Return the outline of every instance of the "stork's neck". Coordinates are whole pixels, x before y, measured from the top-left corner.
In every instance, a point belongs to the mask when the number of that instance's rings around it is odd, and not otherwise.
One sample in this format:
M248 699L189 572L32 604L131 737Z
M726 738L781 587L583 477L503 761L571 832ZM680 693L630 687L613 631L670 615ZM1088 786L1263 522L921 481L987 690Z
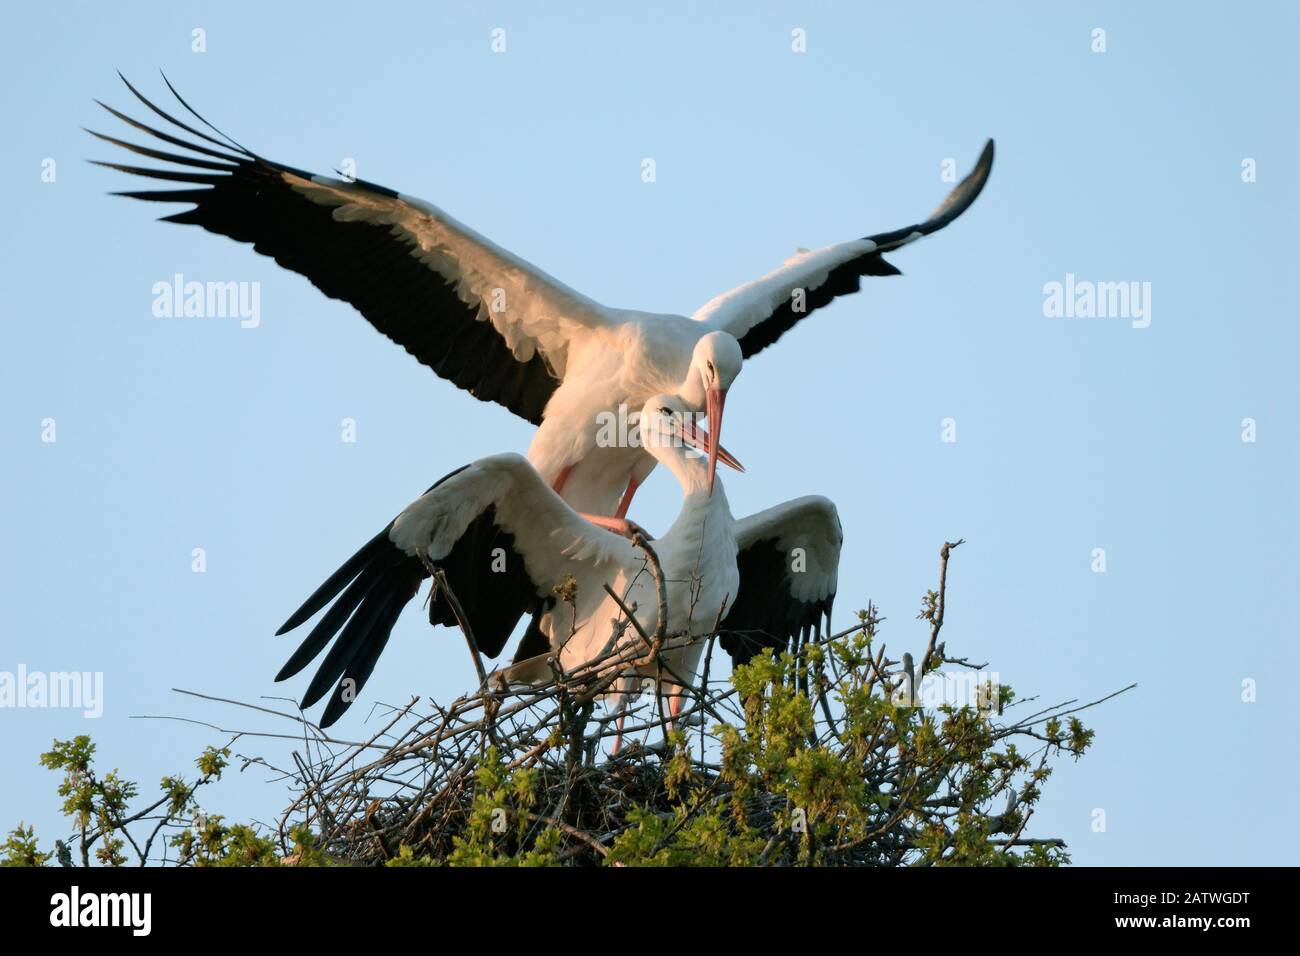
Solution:
M706 403L706 392L703 380L697 368L693 365L688 367L685 378L676 386L675 394L694 411L703 413ZM710 428L714 424L710 422Z
M722 509L728 509L726 497L720 477L715 479L711 496L709 491L708 466L706 457L684 447L674 447L669 454L663 455L660 460L676 477L682 489L684 499L688 502L703 503L712 502Z
M717 551L734 554L734 520L720 476L715 482L711 495L708 486L708 473L707 460L701 457L684 455L671 463L665 462L677 476L684 495L682 507L672 525L664 534L662 541L667 545L670 541L685 554L689 554L693 566L701 554L711 554Z

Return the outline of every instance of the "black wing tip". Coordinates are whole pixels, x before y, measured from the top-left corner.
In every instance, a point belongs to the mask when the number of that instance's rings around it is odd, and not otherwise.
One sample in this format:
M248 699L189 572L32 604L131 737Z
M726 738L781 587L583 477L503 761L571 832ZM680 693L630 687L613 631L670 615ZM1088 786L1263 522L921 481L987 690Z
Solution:
M273 636L278 637L283 636L294 630L312 618L321 608L316 608L305 614L303 613L306 608L300 608L275 631Z
M316 615L330 600L326 600L320 607L311 607L309 603L305 603L296 610L273 634L277 637L282 636L302 625Z
M173 125L213 145L225 150L233 150L249 159L256 159L255 154L216 127L194 109L179 93L164 73L163 78L169 90L181 106L207 128L221 138L217 139L179 120L162 109L146 97L118 70L118 76L134 96L151 111Z
M968 186L971 190L970 201L974 200L983 189L991 173L995 156L995 141L990 137L986 142L974 167L959 188Z
M922 236L928 236L941 230L963 214L978 198L987 182L993 165L995 150L994 139L988 138L974 167L949 193L924 222L890 232L867 236L863 239L875 243L878 253L893 251Z
M400 569L395 568L365 599L335 638L334 646L314 676L303 697L301 706L305 709L315 705L328 693L334 691L323 718L330 723L349 706L366 684L376 660L386 644L398 617L416 591L404 588ZM352 681L351 696L345 699L345 687Z
M332 691L330 698L321 715L319 724L323 729L332 726L353 703L353 699L344 699L342 692L343 681L349 679L345 676L340 679L338 686L325 688L328 691ZM321 694L317 701L325 695Z
M126 77L120 69L115 71L118 77L131 93L143 100L144 98L140 92L136 88Z
M936 209L921 230L927 234L942 228L962 214L980 195L989 178L993 164L995 152L994 139L988 138L975 165L965 178L956 186Z
M299 705L301 709L306 710L316 705L325 695L333 690L335 686L335 679L318 683L321 672L318 671L302 698Z
M333 641L333 645L314 675L301 700L301 709L313 707L333 690L321 727L329 726L344 712L366 683L404 608L414 598L427 574L424 564L396 547L389 537L391 523L346 561L275 633L279 636L299 626L329 604L330 609L275 676L276 683L301 673ZM353 695L343 694L349 678L353 683Z
M390 523L363 545L328 577L275 632L275 636L281 636L305 623L333 601L365 570L386 554L391 558L396 548L389 536L394 522Z
M289 679L301 671L301 667L291 668L289 663L287 662L276 675L273 680L276 684Z

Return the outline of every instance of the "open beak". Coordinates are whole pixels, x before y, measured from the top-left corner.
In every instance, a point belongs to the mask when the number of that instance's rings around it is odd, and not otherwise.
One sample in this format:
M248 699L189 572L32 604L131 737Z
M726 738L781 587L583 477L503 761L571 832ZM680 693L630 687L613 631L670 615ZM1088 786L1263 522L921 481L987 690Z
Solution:
M684 443L706 454L708 458L709 470L709 491L711 495L714 483L717 463L720 462L742 473L746 470L744 466L715 439L726 395L719 390L709 390L707 398L707 406L710 422L714 430L713 434L692 422L689 418L685 419L679 432L681 438Z

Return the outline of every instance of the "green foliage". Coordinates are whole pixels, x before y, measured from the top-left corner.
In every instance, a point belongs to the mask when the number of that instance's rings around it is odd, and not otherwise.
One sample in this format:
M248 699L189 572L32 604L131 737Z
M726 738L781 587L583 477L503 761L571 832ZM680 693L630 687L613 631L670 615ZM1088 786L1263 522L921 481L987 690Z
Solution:
M292 850L284 856L275 841L249 825L239 824L227 826L220 815L210 817L200 816L194 824L172 839L172 844L179 852L177 865L191 865L197 867L269 867L289 866L306 867L329 866L334 863L317 843L308 826L299 826L291 829Z
M530 769L509 770L495 746L488 748L475 771L475 789L473 801L464 831L453 840L453 849L446 861L450 866L545 866L554 864L560 835L556 829L547 826L534 840L528 840L533 808L536 802L536 772Z
M1061 847L1041 843L1014 848L995 834L1019 834L1040 794L1039 786L1051 770L1021 754L989 718L972 707L941 706L932 711L897 704L883 691L868 662L875 629L872 625L799 658L789 652L776 656L769 651L736 671L732 679L744 706L744 725L724 723L714 728L722 746L721 772L711 788L691 788L664 813L641 807L628 815L629 826L614 842L608 861L626 865L868 864L873 865L1058 865L1069 861ZM1045 749L1083 753L1093 736L1074 718L1070 734ZM816 719L818 690L838 704L837 731ZM1015 792L1015 810L1001 816L987 810L993 798ZM1007 704L1013 696L1010 688L1000 687L995 698ZM827 670L843 676L828 682Z
M430 855L426 854L417 856L410 845L402 844L399 849L398 855L388 860L385 865L389 867L435 867L441 864Z
M6 841L0 845L0 867L44 867L53 854L39 852L33 827L20 825L11 830Z
M116 769L100 777L94 767L96 745L85 734L69 740L55 740L50 750L40 756L40 765L63 774L57 792L63 799L62 809L77 832L82 865L93 859L103 866L123 866L129 862L128 849L139 863L164 863L183 866L318 866L331 864L308 828L300 826L290 831L291 851L283 857L277 844L250 825L226 825L221 816L205 816L199 809L194 796L199 788L220 779L230 760L230 748L207 747L195 762L199 776L191 782L179 776L164 776L159 784L160 794L151 804L133 812L130 805L140 794L137 783L122 778ZM32 828L18 827L0 848L4 865L46 866L55 854L39 852ZM175 858L159 858L152 849L166 845L179 851ZM179 831L161 844L156 839L166 831ZM180 819L193 815L193 824L183 828ZM70 855L60 863L73 864ZM145 831L139 839L132 831Z
M1006 723L1000 715L1019 703L1011 687L988 681L977 687L977 705L922 705L910 691L940 668L978 675L980 666L947 657L941 642L947 545L938 590L926 593L919 618L929 624L929 641L919 661L888 659L873 606L861 612L855 629L778 654L768 651L733 672L729 688L694 697L711 715L707 729L670 731L657 749L635 745L612 761L598 756L603 724L593 724L593 699L560 686L540 700L537 723L525 723L517 706L509 725L498 725L498 702L477 696L452 705L453 725L479 727L477 742L429 748L427 730L368 765L373 777L358 780L351 757L342 771L352 789L333 789L336 778L315 769L288 820L310 807L312 825L286 823L278 834L202 812L195 798L199 789L221 779L231 760L230 748L208 747L195 761L197 777L164 776L157 797L139 808L139 787L115 771L96 772L94 743L86 736L55 742L40 763L61 775L58 794L75 833L72 845L41 853L32 827L17 826L0 849L4 866L72 865L68 850L75 845L82 862L120 867L129 861L201 867L372 865L407 866L545 866L587 864L622 866L1058 866L1070 861L1061 841L1028 839L1024 835L1058 756L1080 759L1095 737L1067 704ZM415 779L438 781L438 790L413 786L419 797L375 795L367 788L414 760ZM478 705L483 719L458 716Z

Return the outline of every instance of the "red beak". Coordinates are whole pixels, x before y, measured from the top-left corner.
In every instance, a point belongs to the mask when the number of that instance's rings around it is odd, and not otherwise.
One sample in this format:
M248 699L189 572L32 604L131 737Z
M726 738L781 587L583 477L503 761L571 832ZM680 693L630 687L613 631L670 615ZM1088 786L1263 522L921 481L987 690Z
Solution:
M706 390L706 410L711 436L706 436L708 458L709 492L711 494L715 480L717 464L720 451L719 443L726 395L722 389L711 388Z
M745 473L745 467L716 440L716 436L694 422L694 414L686 414L679 417L674 433L683 444L707 455L709 466L709 493L711 494L715 478L716 464L720 462L740 472ZM720 419L723 400L722 393L718 390L708 392L708 405Z
M684 444L709 455L711 462L718 461L744 474L745 468L732 454L719 444L707 430L694 424L687 418L677 433ZM712 489L713 471L710 475L710 493Z

